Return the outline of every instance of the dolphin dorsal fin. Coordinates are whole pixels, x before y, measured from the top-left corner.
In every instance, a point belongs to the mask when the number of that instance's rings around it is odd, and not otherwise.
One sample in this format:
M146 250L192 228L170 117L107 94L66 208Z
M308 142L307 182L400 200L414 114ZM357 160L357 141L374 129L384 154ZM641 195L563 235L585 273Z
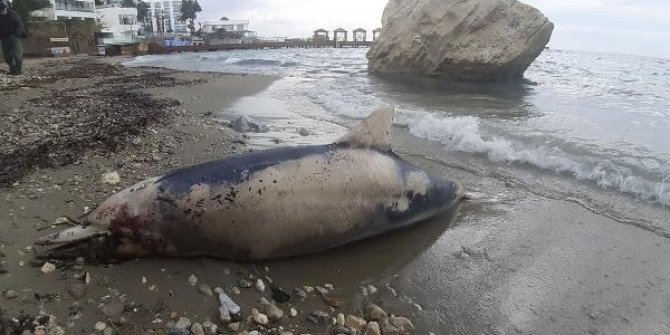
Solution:
M353 147L374 149L387 152L391 151L390 136L395 107L389 106L377 110L352 129L346 134L337 140L335 143Z

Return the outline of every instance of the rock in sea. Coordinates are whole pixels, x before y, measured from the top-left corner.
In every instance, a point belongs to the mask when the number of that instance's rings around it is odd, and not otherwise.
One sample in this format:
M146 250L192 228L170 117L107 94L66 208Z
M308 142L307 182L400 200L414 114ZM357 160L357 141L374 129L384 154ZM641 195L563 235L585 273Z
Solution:
M376 40L367 54L369 68L374 72L394 74L436 76L452 80L476 82L490 82L522 77L525 70L540 54L550 39L554 26L538 9L514 0L389 0L383 14L381 35Z
M246 115L243 115L238 118L232 122L232 128L237 131L242 133L245 132L249 132L264 133L269 131L269 126L262 122L256 120Z

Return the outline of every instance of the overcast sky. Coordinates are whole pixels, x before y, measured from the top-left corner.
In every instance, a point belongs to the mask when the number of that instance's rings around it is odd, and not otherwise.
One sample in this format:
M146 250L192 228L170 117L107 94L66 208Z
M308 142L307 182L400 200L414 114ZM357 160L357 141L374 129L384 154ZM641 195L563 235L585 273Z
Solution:
M657 56L670 58L670 0L523 0L538 8L553 21L556 27L549 45L554 48L563 49L599 51ZM360 27L370 30L380 26L381 16L387 0L247 0L240 1L219 0L199 0L203 8L200 19L218 19L223 16L233 19L250 19L250 29L258 32L259 36L268 37L309 37L312 31L318 28L333 30L340 27L350 30Z

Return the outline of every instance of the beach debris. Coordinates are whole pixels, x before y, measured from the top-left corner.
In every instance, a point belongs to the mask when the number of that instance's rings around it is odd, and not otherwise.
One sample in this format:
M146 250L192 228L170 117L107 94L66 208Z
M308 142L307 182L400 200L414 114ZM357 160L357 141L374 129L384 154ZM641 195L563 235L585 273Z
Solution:
M228 295L224 293L220 293L219 296L219 301L221 306L225 306L229 313L234 315L238 314L242 311L241 310L240 306L231 299Z
M246 115L242 115L232 122L231 126L235 130L239 132L249 132L264 133L269 131L270 127L266 124L260 121L254 119Z
M193 274L188 277L188 281L190 286L196 286L198 282L198 278Z
M388 317L388 314L380 307L374 304L370 303L365 306L364 311L365 319L369 321L380 321Z
M282 319L284 317L284 313L282 309L273 304L270 304L267 308L266 313L270 321L275 323Z
M213 292L209 285L203 283L199 285L198 286L198 291L205 295L209 296L213 296Z
M101 177L101 181L106 184L113 185L119 184L121 182L121 178L118 172L114 171L113 172L109 172L103 173Z
M54 264L47 262L42 265L41 270L42 273L47 274L54 272L56 270L56 266Z

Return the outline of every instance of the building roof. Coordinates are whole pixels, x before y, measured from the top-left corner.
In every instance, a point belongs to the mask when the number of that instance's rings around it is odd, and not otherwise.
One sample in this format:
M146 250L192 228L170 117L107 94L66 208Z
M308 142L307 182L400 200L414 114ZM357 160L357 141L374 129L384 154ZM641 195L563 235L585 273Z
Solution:
M322 29L318 29L314 31L315 33L320 32L329 32L327 30L320 28Z
M348 31L342 28L338 28L333 31L338 32L345 32Z
M352 31L356 32L368 32L364 29L362 28L358 28Z

